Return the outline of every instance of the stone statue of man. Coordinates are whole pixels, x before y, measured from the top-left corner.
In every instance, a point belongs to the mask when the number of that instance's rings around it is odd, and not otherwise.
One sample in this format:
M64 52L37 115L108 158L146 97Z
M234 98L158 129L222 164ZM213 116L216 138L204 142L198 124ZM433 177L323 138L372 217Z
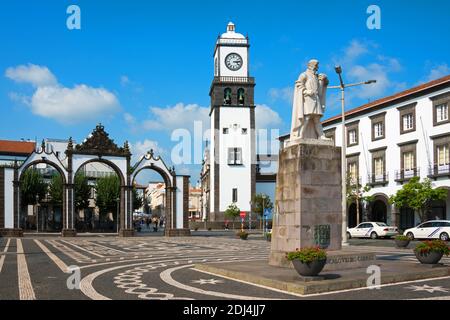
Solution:
M324 113L326 97L326 90L329 82L325 74L317 74L319 66L319 61L313 59L308 62L307 70L301 74L295 84L291 133L291 140L296 138L317 139L326 139L324 136L322 127L320 120Z

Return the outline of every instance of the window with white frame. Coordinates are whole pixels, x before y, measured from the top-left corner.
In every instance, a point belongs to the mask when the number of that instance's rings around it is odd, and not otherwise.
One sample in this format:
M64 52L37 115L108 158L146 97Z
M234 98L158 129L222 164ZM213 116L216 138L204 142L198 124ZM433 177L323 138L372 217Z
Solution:
M447 144L443 144L445 145L438 146L437 149L437 165L440 166L445 166L450 164L449 157L449 145Z
M378 122L374 124L374 129L373 127L374 133L374 139L381 138L384 136L384 127L382 122Z
M242 165L242 148L229 148L228 151L228 165Z
M444 103L442 104L436 105L436 120L438 123L441 122L446 121L449 119L448 110L448 103Z
M404 152L403 155L403 167L404 171L410 171L414 169L414 165L415 161L414 156L414 152L410 151L408 152Z
M414 128L414 115L411 113L410 113L402 116L403 121L403 131L407 131L415 129Z
M348 133L349 137L349 145L352 145L357 144L357 133L356 129L352 129L351 131L350 129Z

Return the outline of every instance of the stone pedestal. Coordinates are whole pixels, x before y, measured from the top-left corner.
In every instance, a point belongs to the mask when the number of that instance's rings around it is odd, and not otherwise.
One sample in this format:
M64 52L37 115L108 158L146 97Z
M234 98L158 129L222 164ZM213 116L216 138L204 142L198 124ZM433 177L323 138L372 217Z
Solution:
M23 230L20 228L1 228L0 231L0 237L23 237Z
M61 233L61 236L64 237L76 237L77 233L75 229L63 229Z
M289 264L285 257L286 252L293 251L297 248L302 248L314 246L319 246L328 250L340 250L342 241L341 178L341 148L335 147L332 141L302 139L286 142L279 155L279 164L276 189L276 212L273 219L271 250L269 262L270 265L285 267Z

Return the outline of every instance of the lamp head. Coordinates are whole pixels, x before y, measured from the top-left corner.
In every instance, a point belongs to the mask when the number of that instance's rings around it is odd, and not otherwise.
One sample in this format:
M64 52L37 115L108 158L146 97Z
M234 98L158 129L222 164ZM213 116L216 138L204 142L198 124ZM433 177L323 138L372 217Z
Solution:
M369 84L370 84L378 82L375 80L369 80L364 83Z

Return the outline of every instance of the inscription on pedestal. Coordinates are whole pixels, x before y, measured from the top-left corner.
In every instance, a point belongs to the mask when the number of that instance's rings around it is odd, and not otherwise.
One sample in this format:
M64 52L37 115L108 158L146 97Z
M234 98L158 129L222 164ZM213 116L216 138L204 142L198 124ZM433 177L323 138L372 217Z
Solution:
M315 245L321 247L319 248L325 249L329 247L331 242L331 226L329 225L316 225L314 228L314 241Z

